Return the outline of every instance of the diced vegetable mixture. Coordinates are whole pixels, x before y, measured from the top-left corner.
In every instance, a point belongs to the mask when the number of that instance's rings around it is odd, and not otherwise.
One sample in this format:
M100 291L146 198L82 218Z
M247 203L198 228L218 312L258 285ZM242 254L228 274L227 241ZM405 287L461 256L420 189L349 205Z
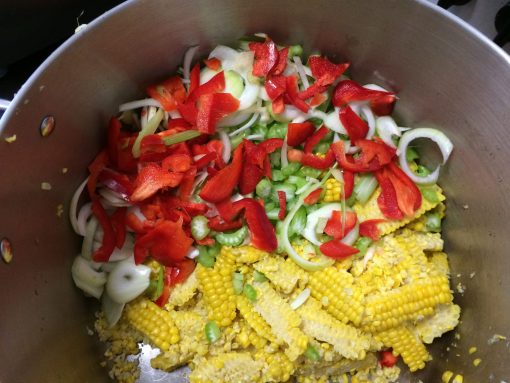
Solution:
M239 49L217 45L205 60L196 60L197 46L189 49L177 74L147 87L147 98L123 104L107 126L107 145L90 164L88 178L78 188L71 203L70 216L74 230L84 238L81 252L72 265L72 276L77 287L103 304L95 326L100 338L106 343L111 376L121 382L134 382L139 375L137 354L141 343L149 344L160 353L150 361L153 368L170 371L185 365L191 367L190 382L397 382L401 367L417 372L431 359L426 346L457 326L461 309L454 303L449 281L449 268L441 237L441 222L445 215L444 195L437 183L440 168L429 169L412 143L419 138L432 140L441 150L444 165L454 147L448 138L436 129L403 127L391 116L398 96L376 84L361 85L348 77L350 63L337 61L318 54L305 57L301 46L280 46L263 33L241 39ZM85 204L79 200L86 187L88 194Z

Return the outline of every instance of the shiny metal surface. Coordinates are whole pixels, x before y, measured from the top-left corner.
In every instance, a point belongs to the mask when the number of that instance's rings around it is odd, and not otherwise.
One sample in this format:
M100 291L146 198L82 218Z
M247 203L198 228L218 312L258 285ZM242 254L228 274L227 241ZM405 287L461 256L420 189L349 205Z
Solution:
M118 104L141 95L146 84L175 71L187 46L199 44L202 55L217 43L231 43L244 34L263 31L282 43L302 42L308 51L312 48L352 61L354 77L359 80L382 83L399 92L398 113L408 125L440 125L456 144L448 167L442 172L442 183L449 198L445 233L453 271L452 284L465 284L465 294L455 296L463 311L458 340L451 333L433 347L434 359L418 377L406 377L400 382L438 382L445 368L464 375L467 382L497 382L510 380L509 346L506 340L489 346L487 341L495 332L510 337L510 262L507 218L510 214L509 122L510 118L510 62L507 56L473 30L425 2L393 0L291 1L260 0L256 2L227 0L211 1L146 0L126 3L93 23L65 44L34 75L19 93L0 123L1 136L18 135L15 144L1 143L0 154L0 217L0 236L12 240L14 257L11 264L0 263L0 382L108 382L107 373L99 366L100 348L94 338L87 334L87 326L91 326L93 309L73 286L69 271L72 258L79 249L79 239L73 233L66 217L56 217L57 206L62 203L67 207L74 189L84 177L86 166L103 143L107 117L116 112ZM56 126L52 135L44 138L39 134L39 122L48 114L55 116ZM479 347L476 356L483 360L479 367L474 367L467 349L472 346ZM51 182L52 191L41 191L41 182ZM62 175L63 166L70 170Z

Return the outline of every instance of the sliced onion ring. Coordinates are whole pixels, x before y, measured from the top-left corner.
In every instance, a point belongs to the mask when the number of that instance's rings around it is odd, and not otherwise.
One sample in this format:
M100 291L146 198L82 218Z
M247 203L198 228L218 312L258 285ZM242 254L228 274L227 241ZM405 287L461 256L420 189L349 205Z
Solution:
M80 230L77 223L77 207L79 199L87 183L88 179L88 176L78 187L73 195L70 206L69 213L70 220L74 231L78 234L82 236L86 234L84 232L80 232Z
M439 176L440 166L437 166L435 170L428 175L423 177L415 174L409 167L406 157L406 152L409 145L413 140L421 138L428 138L437 144L443 156L443 165L446 163L453 149L453 144L447 136L442 132L436 129L430 128L415 128L403 134L400 140L397 150L397 154L399 157L399 162L402 169L409 177L414 182L418 184L432 184L436 182Z
M376 126L377 132L379 136L385 144L393 148L397 148L393 141L392 136L396 135L397 137L402 135L401 131L392 117L388 116L383 116L376 119Z
M309 288L306 288L290 303L290 307L294 310L295 310L305 303L308 298L309 298L311 294L311 290Z
M188 80L189 82L190 77L191 65L193 58L195 54L199 48L198 44L197 46L193 46L187 49L184 56L183 65L183 76L184 80Z
M217 131L219 132L218 133L220 138L223 145L222 160L223 158L224 163L228 163L230 159L232 147L231 144L229 137L226 132L222 129Z

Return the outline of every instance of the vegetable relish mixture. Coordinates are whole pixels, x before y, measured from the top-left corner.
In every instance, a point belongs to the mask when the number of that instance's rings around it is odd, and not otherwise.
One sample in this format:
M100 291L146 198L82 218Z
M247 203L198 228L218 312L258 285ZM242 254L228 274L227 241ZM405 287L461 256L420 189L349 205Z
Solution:
M440 169L429 170L411 142L423 137L438 144L445 164L454 146L442 132L434 129L400 127L391 116L397 96L375 84L361 85L348 77L349 63L336 63L318 53L305 58L301 46L279 46L263 33L241 40L239 50L217 45L206 60L193 62L197 47L187 50L180 73L147 88L148 98L122 104L118 116L110 119L106 145L89 166L89 175L73 196L70 215L74 230L84 237L81 253L73 262L72 273L75 284L88 295L101 300L102 310L97 314L96 331L106 344L111 376L121 382L134 382L139 376L137 355L142 342L153 347L157 356L150 361L153 368L170 371L187 364L191 369L189 382L396 382L403 367L413 372L424 368L431 357L425 345L458 325L460 312L449 287L449 268L440 233L445 210L443 193L436 183ZM76 208L86 186L91 201Z

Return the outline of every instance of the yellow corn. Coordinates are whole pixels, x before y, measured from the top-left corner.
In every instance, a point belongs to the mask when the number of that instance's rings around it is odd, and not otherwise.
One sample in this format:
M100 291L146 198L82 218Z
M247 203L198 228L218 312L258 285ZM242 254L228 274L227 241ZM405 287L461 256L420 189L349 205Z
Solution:
M200 360L196 363L196 367L189 376L190 383L211 383L215 382L232 383L250 383L258 381L260 379L262 367L262 362L253 359L249 353L245 352L230 352Z
M428 316L434 314L434 308L438 305L452 302L453 297L449 287L449 282L447 278L440 276L435 276L430 278L419 280L409 284L387 292L373 295L367 298L365 313L363 320L363 326L366 331L373 332L385 330L398 326L404 322L410 320L416 320L423 316Z
M411 230L416 231L426 232L427 230L426 226L427 220L427 216L424 214L412 221L408 224L405 227ZM441 219L444 218L445 214L446 207L444 203L440 202L433 210L432 208L430 212L434 214L437 214Z
M378 224L378 228L381 235L386 235L405 225L424 214L426 212L432 209L438 205L438 203L433 203L423 198L421 206L412 217L406 217L401 220L387 220L380 210L377 203L377 199L380 193L380 188L378 188L370 198L365 205L363 205L356 203L353 207L357 215L360 222L371 219L384 219L388 222ZM445 198L440 187L436 185L433 186L438 197L439 201L443 201Z
M178 330L169 312L160 308L156 304L149 300L145 299L140 299L127 304L125 308L125 312L128 322L137 330L149 339L151 343L163 351L167 351L171 345L177 343L180 339Z
M256 270L264 274L272 283L275 286L284 293L289 294L293 291L299 280L307 281L307 273L293 261L290 258L284 259L282 257L270 256L261 260L253 265Z
M334 178L332 177L325 182L325 191L324 196L322 201L325 202L333 202L340 201L341 199L342 184Z
M442 382L445 383L449 383L454 374L452 371L446 370L442 375Z
M178 284L172 288L170 296L167 304L165 309L171 309L176 306L179 307L184 305L190 301L194 297L196 292L198 288L198 281L196 276L196 272L193 272L186 280L185 282Z
M457 374L452 381L452 383L463 383L463 376L459 374Z
M301 320L295 311L291 309L290 305L267 283L260 283L255 286L257 293L257 299L253 304L254 308L271 327L273 333L276 339L279 344L286 344L285 353L290 360L294 361L306 350L308 342L308 338L300 329Z
M254 358L262 362L264 366L261 381L264 382L288 382L295 369L294 365L283 352L279 351L272 353L268 353L262 350L258 350L254 355Z
M242 316L250 327L260 336L266 339L271 342L276 342L275 336L273 334L269 325L254 309L253 305L244 295L239 295L236 297L237 301L237 308Z
M408 250L412 252L417 251L442 251L444 242L439 233L425 233L412 231L408 229L403 229L396 238L403 244L412 244L413 248Z
M409 368L411 372L424 368L425 362L430 359L430 355L424 345L410 329L404 326L401 326L377 333L375 337L387 347L392 347L394 355L401 355L404 362Z
M334 267L328 267L319 271L309 273L309 285L311 289L311 295L319 301L331 315L342 322L346 323L350 321L356 325L360 324L363 311L363 296L359 288L353 285L353 278L351 274L344 270L340 270Z
M213 268L206 268L201 265L197 265L196 272L200 289L203 294L203 299L208 312L208 318L215 321L220 326L227 326L231 324L236 315L236 300L232 284L232 274L235 270L235 258L226 248L222 248L220 253Z
M459 324L460 310L460 306L453 304L448 304L446 305L441 305L437 307L436 312L433 316L425 318L416 324L416 330L423 342L427 344L431 344L435 338L442 336L445 333L454 329Z
M223 247L221 251L226 252L233 255L237 263L245 263L250 264L256 262L265 257L269 255L269 253L251 246L240 246L238 247Z
M240 323L241 330L236 336L235 341L243 348L248 348L251 344L257 349L261 349L265 347L267 343L267 339L260 336L254 331L246 321L241 320Z

